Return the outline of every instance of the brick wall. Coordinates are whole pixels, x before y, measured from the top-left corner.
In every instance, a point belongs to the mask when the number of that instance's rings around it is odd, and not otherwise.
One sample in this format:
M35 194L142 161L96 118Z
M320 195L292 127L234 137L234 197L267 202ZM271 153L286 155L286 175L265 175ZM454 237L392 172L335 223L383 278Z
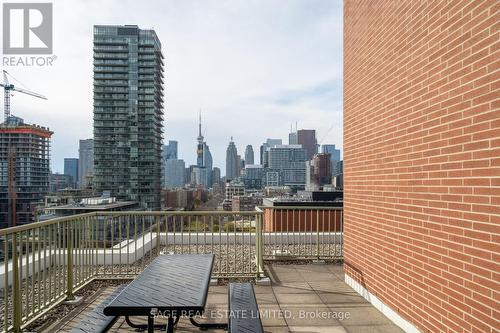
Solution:
M306 210L307 209L293 209L264 208L264 232L298 232L317 231L338 232L342 231L342 209L324 209L318 208Z
M346 0L344 10L344 166L345 271L392 309L421 330L427 332L492 332L500 327L500 99L499 1L442 1Z

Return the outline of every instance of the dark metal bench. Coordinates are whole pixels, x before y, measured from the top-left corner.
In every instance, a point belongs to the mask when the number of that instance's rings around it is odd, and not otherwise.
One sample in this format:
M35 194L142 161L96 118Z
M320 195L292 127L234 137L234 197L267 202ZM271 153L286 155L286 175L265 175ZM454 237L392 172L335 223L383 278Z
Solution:
M112 302L121 292L126 286L125 284L118 287L102 302L93 310L88 314L84 318L78 325L78 326L72 329L69 333L90 333L105 332L111 328L118 318L118 316L108 316L104 315L103 311L106 306Z
M251 283L231 283L229 286L229 316L228 333L264 333L263 329L253 287Z

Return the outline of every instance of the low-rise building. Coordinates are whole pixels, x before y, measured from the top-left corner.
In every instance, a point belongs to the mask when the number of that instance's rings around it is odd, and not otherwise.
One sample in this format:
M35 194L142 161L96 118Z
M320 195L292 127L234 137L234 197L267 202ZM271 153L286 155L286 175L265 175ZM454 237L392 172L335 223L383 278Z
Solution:
M265 196L268 197L277 197L288 196L290 195L292 191L290 187L286 186L269 186L265 187Z
M228 200L232 200L233 196L240 196L245 195L245 187L243 183L235 181L226 184L225 195L225 199Z
M233 196L232 201L232 211L251 211L255 210L255 207L258 206L262 205L263 199L262 197L246 195L242 195L244 196Z
M224 211L232 211L232 201L230 200L225 199L222 203L222 207Z
M48 195L44 196L44 203L43 207L47 207L58 206L77 203L81 201L84 198L88 198L92 196L92 191L85 189L79 189L66 188L59 190L55 193L52 193Z
M162 210L181 209L185 209L190 210L194 208L201 203L208 201L208 191L200 186L198 187L185 188L171 189L172 190L165 189L161 191L161 196Z
M64 174L54 173L50 175L50 191L52 192L56 192L65 189L75 188L73 186L74 181L72 176L68 174Z
M161 197L162 205L162 209L166 209L187 208L193 203L191 191L184 189L175 189L173 190L162 190L162 199Z
M343 206L342 200L337 192L312 192L310 197L304 196L289 198L263 198L264 219L264 223L263 227L265 232L309 232L313 231L332 232L342 232Z
M126 211L130 211L141 210L138 202L132 201L119 201L114 197L98 197L84 198L79 201L62 205L54 206L48 206L44 208L44 215L52 217L59 217L94 212Z

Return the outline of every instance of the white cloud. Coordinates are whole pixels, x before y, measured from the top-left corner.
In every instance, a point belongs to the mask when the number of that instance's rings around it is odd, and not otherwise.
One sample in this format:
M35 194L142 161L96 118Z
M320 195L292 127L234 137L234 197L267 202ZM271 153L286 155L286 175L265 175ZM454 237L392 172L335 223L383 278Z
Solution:
M206 139L211 149L215 165L225 171L225 151L230 136L234 136L239 152L243 155L246 144L253 144L257 162L259 146L267 137L281 137L286 141L291 122L299 121L299 128L315 128L318 132L318 140L327 135L322 143L335 143L342 147L342 4L340 0L310 1L219 1L118 1L97 1L55 0L54 5L54 52L58 58L53 67L40 68L12 67L6 69L33 90L48 96L48 102L17 94L13 99L13 113L22 117L27 121L48 126L55 132L53 139L53 170L62 171L63 157L77 157L78 139L92 137L92 25L97 24L136 24L143 28L154 28L161 40L166 61L165 141L171 139L179 141L179 157L194 164L198 109L202 108ZM326 135L332 123L334 128Z

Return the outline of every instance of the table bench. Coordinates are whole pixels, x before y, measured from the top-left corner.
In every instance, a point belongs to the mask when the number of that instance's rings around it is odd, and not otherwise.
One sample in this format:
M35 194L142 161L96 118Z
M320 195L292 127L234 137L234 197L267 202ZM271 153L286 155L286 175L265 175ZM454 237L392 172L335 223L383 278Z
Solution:
M168 318L166 329L168 333L172 332L180 316L188 316L192 324L202 329L213 328L227 328L227 323L199 323L194 320L194 316L200 316L204 313L214 258L214 254L179 254L177 255L162 255L156 258L109 304L104 309L104 314L108 316L124 316L128 324L133 328L146 329L151 333L156 328L165 329L165 325L154 325L155 318ZM148 318L148 325L141 325L135 324L130 320L129 316L143 316Z
M161 329L172 333L181 315L188 317L192 324L201 329L217 328L228 329L230 333L263 333L263 329L252 283L230 283L228 293L229 323L197 323L194 318L204 314L214 257L212 254L206 255L183 255L163 255L155 258L137 278L129 284L120 286L80 322L71 332L78 333L105 332L113 325L118 316L124 316L129 327L145 330L152 333L154 329ZM148 320L148 325L139 325L132 322L129 316L145 316ZM155 325L154 320L158 317L167 317L167 325Z
M96 333L105 332L111 328L118 318L117 316L108 316L104 315L103 311L105 307L121 293L126 286L126 284L119 286L103 301L95 308L91 312L87 314L81 322L74 328L69 333Z
M229 309L229 314L228 333L246 333L250 332L255 333L264 333L259 311L253 287L251 283L231 283L229 286L229 299L228 303Z

